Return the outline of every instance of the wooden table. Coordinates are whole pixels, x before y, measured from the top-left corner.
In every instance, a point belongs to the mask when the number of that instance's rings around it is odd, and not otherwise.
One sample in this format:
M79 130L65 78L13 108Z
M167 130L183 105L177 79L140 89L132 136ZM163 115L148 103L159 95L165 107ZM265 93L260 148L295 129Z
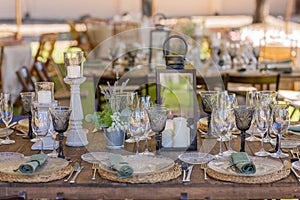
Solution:
M242 184L219 181L211 178L207 181L203 181L203 172L198 165L195 166L189 183L182 183L181 176L174 180L161 183L151 184L129 184L112 182L101 178L97 175L96 181L91 180L92 173L91 164L81 160L81 155L88 152L99 151L108 151L103 143L104 139L101 132L92 133L91 130L88 134L89 144L85 147L65 147L65 155L70 157L72 161L79 161L84 167L75 184L65 183L61 180L45 183L12 183L0 182L0 196L15 195L21 191L25 191L30 199L35 198L49 198L54 199L59 193L63 193L65 198L70 199L178 199L186 193L187 197L191 199L203 199L207 198L216 199L258 199L281 198L300 198L300 194L299 183L292 173L286 178L277 182L266 184ZM11 145L0 145L0 152L8 151L22 153L28 156L38 152L30 150L32 143L27 140L17 136L13 133L10 137L16 140L16 143ZM210 151L204 147L212 148L210 153L217 154L219 150L219 143L211 139L199 139L198 145L201 151ZM260 142L246 142L246 151L251 155L260 148ZM182 152L162 152L163 156L165 154L175 159ZM233 146L235 150L239 150L239 138L233 140ZM271 148L270 144L265 144L266 149ZM118 153L124 153L124 150L119 150ZM288 135L295 137L300 137L300 136Z

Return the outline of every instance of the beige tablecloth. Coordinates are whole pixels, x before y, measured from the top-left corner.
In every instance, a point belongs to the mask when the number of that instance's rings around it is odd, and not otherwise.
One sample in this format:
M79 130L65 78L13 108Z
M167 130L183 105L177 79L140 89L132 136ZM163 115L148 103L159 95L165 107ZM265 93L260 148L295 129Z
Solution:
M1 68L2 78L1 76L2 84L2 88L3 92L9 92L13 95L12 96L14 102L18 97L22 89L22 86L17 77L16 72L21 66L26 66L30 69L33 63L33 59L31 47L29 42L23 41L22 43L13 45L5 46L4 47L3 56L3 60Z

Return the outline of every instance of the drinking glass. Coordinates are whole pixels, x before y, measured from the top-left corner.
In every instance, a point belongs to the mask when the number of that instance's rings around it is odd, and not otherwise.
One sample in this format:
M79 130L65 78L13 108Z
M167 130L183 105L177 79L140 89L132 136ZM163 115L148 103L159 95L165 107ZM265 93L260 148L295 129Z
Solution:
M7 128L8 124L9 125L12 119L13 115L13 104L12 100L11 95L10 93L3 93L3 97L1 103L1 116L2 120ZM2 141L1 144L14 144L15 142L15 141L10 139L9 136L9 130L10 129L6 128L6 136L5 140Z
M231 110L227 108L217 108L213 110L212 115L212 125L214 132L216 132L220 139L220 145L219 156L223 156L223 151L222 147L223 143L223 138L227 132L229 128L230 124L230 120L229 119Z
M61 106L58 106L50 108L50 113L52 118L53 126L54 130L59 133L59 146L58 157L63 158L65 158L63 151L63 143L64 133L68 128L70 115L72 111L70 108L71 107Z
M276 101L271 104L271 116L272 114L271 121L271 125L272 129L274 132L278 137L278 149L276 153L269 154L273 157L276 158L284 158L288 157L288 154L282 152L281 145L281 140L282 134L286 132L290 122L289 113L289 109L290 103L285 101Z
M23 108L26 113L28 116L28 122L29 126L27 136L23 136L23 138L33 139L32 124L31 126L32 116L31 109L32 103L35 99L35 92L22 92L20 94L22 101Z
M259 104L265 107L269 107L270 103L271 104L277 100L278 93L277 91L263 90L264 91L259 91L258 96L258 98ZM271 128L271 107L269 110L268 127L268 128L265 135L263 139L265 143L266 142L270 142L271 138L270 136Z
M145 144L145 149L143 153L143 154L148 155L154 155L153 153L149 151L148 144L149 134L151 131L150 124L150 120L148 116L147 117L145 120L147 120L146 122L146 126L144 135L146 146ZM146 110L150 108L151 107L151 103L150 101L151 97L149 96L144 96L140 98L141 100L141 109L146 109Z
M269 156L269 153L265 151L264 147L264 143L263 139L264 135L268 128L269 112L269 106L258 106L255 110L255 112L254 117L256 122L257 128L261 135L261 147L260 151L256 152L255 155L258 156Z
M146 121L147 115L147 111L139 108L135 108L137 109L131 111L129 119L129 129L131 136L133 136L135 138L136 144L136 155L139 155L139 143L140 139L143 135L145 132L147 124L147 119Z
M229 138L228 143L228 150L222 153L226 156L230 156L233 152L235 152L232 148L232 137L233 137L231 132L235 129L236 125L235 127L235 119L234 112L233 108L230 108L229 106L228 111L229 116L228 119L229 125L227 133L224 135ZM236 135L235 137L237 137Z
M234 112L236 123L237 128L241 131L241 145L240 152L245 152L245 137L246 131L250 128L253 116L254 109L255 108L244 105L241 105L234 108Z
M250 90L252 91L247 91L246 96L246 105L252 107L256 107L258 103L258 98L257 100L258 92L255 90ZM260 139L256 137L255 138L254 132L256 132L257 128L255 119L253 117L252 120L250 128L248 132L250 132L250 136L245 139L245 140L250 142L255 141L260 141ZM255 113L255 110L254 111Z
M162 148L162 131L164 131L167 119L168 111L169 110L165 107L161 105L153 105L147 110L150 123L151 130L156 133L156 150L158 150Z
M44 154L43 149L43 139L48 133L48 132L50 125L50 115L48 111L49 110L42 107L39 107L39 103L35 104L36 103L32 104L32 108L31 113L32 111L32 128L33 132L40 141L41 145L41 149L40 153L43 154Z
M208 129L207 130L207 137L209 138L213 138L212 132L211 129L211 115L214 107L217 101L218 95L218 91L199 91L200 99L203 110L207 115L208 122L207 125Z

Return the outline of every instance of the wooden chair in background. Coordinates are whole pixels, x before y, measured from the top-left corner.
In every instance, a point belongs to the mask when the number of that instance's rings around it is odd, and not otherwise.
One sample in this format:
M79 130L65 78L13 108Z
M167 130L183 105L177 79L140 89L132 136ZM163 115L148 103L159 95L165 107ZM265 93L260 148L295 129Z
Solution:
M42 33L39 43L39 47L36 54L34 59L34 63L38 62L39 61L43 63L44 63L50 77L55 77L55 75L58 79L59 83L64 90L67 91L67 87L64 82L62 73L59 66L58 65L54 60L52 56L55 46L55 44L58 38L58 34L56 33L44 33L43 35ZM30 72L34 73L34 69Z

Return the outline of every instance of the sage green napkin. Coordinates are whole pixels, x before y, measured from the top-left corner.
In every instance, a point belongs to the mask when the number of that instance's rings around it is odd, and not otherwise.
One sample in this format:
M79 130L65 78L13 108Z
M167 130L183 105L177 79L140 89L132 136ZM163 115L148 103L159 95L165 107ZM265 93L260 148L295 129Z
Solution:
M134 170L133 169L129 164L130 163L125 162L123 158L120 154L111 154L109 155L109 159L111 166L111 168L117 172L119 178L127 178L131 176L132 176Z
M253 162L251 161L250 160L246 152L235 152L237 153L232 153L231 157L230 155L230 160L232 164L237 170L239 172L245 174L254 174L256 172L256 168Z
M28 174L34 173L38 167L42 166L46 161L48 156L46 155L48 154L35 154L31 156L29 161L20 165L19 168L18 168L21 173Z

